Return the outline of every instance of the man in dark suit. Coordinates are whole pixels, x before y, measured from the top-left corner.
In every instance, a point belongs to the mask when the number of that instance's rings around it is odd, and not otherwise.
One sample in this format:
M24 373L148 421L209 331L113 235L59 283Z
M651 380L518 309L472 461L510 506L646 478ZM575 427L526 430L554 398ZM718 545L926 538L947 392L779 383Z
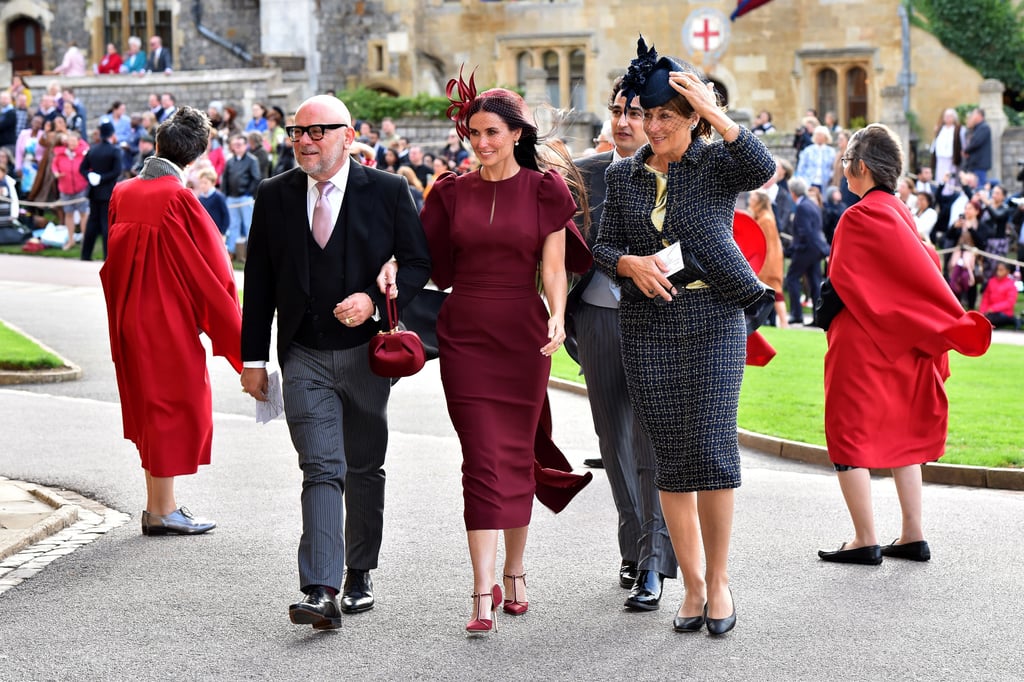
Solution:
M806 196L807 184L805 178L793 177L788 184L796 207L793 220L793 238L785 253L792 259L785 280L785 286L790 296L790 324L803 324L803 316L801 302L802 282L805 275L808 280L810 301L815 301L819 295L822 278L821 261L830 254L830 248L823 232L822 211L814 201Z
M119 148L113 144L114 126L108 122L103 122L99 127L99 142L92 147L83 159L79 169L81 174L86 177L89 183L88 196L90 204L90 211L81 248L81 260L91 261L93 250L97 237L103 237L103 256L106 260L107 251L108 215L110 201L114 186L122 176L123 166L123 157Z
M659 494L654 482L655 458L653 448L636 417L629 399L621 356L618 307L619 292L613 281L593 266L569 294L566 313L567 349L580 365L587 380L588 394L601 456L597 463L605 468L618 514L618 539L621 558L619 581L621 586L631 590L625 604L629 609L652 610L659 608L664 578L677 576L677 565L660 506ZM588 241L592 247L597 238L606 191L605 170L614 161L631 156L647 141L643 129L643 112L636 97L629 105L620 91L621 77L614 84L608 101L615 149L576 161L586 185L591 221Z
M13 159L15 147L17 139L17 114L13 105L10 94L5 91L0 93L0 147L7 149L9 158Z
M977 188L983 188L987 181L987 172L992 166L992 150L991 129L985 118L985 111L980 108L975 108L968 114L967 123L969 127L966 144L962 150L962 170L969 171L977 177Z
M285 414L303 473L302 501L303 529L298 552L300 587L305 597L289 609L291 622L328 630L341 626L337 593L345 577L340 610L353 614L374 607L370 570L377 567L383 520L389 380L373 374L369 368L367 342L381 329L380 314L386 305L374 278L393 257L402 265L397 277L400 309L420 291L430 275L429 249L404 178L350 162L348 150L355 137L348 108L337 98L321 95L306 100L295 113L295 125L286 127L299 167L262 182L257 193L249 239L242 332L243 389L258 400L265 400L272 320L277 312L279 362L282 368Z
M172 57L169 49L162 46L162 39L158 36L154 35L150 39L149 43L150 49L146 67L147 72L161 72L170 73L172 70Z

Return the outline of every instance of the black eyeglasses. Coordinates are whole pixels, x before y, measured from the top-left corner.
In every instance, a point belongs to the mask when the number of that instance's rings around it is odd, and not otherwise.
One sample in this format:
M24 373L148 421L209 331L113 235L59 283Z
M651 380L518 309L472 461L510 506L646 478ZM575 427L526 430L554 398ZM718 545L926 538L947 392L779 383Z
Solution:
M842 156L840 160L844 169L848 167L852 163L854 159L851 158L846 156Z
M321 123L308 126L302 126L294 125L285 127L286 133L293 142L299 142L303 134L307 134L311 140L316 141L322 140L326 131L341 128L348 127L348 124L341 123L325 124Z

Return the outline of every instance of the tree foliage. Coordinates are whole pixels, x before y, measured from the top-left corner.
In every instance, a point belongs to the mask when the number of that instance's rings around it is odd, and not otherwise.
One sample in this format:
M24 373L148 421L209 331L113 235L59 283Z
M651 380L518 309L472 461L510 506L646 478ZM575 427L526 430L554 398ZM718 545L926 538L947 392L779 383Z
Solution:
M930 32L948 49L980 72L983 77L998 79L1010 90L1019 93L1024 90L1024 3L1020 0L906 0L912 9L911 20L916 26Z

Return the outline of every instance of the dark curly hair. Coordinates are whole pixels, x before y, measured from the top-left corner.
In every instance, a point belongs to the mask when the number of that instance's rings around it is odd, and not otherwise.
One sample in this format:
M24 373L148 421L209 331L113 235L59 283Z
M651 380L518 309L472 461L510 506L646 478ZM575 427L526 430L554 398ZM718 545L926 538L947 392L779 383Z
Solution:
M156 134L156 154L182 168L196 160L207 149L211 129L208 116L203 112L188 106L182 106L158 127Z

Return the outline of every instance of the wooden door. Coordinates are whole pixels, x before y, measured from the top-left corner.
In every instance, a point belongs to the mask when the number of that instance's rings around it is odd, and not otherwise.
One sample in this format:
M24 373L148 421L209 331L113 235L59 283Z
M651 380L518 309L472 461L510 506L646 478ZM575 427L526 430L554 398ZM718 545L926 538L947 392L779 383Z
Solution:
M14 73L23 73L38 74L43 72L41 40L41 27L39 23L31 19L22 17L11 22L8 26L8 55Z

